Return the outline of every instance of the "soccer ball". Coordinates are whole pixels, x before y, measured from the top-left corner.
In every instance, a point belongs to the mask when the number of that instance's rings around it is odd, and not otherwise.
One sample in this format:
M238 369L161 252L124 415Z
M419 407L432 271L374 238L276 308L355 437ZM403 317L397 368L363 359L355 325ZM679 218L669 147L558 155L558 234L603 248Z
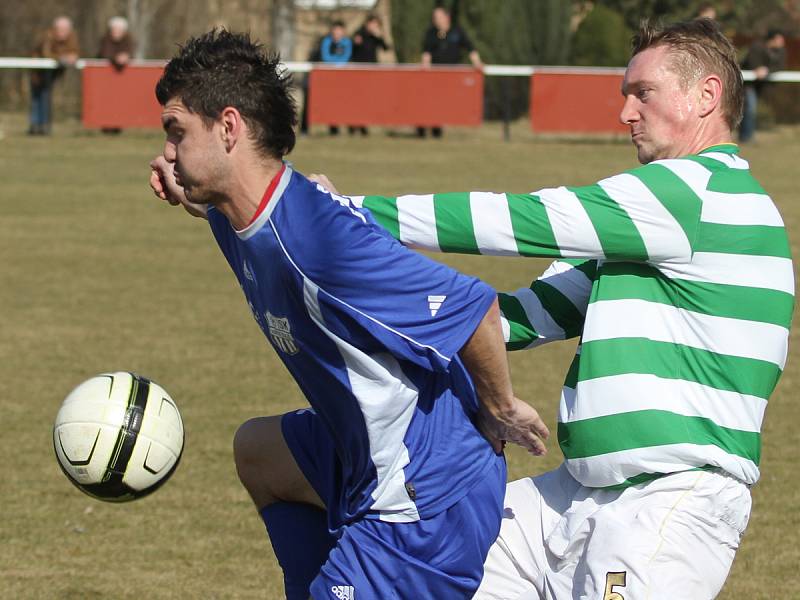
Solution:
M109 502L125 502L150 494L167 481L178 465L184 445L184 428L179 412L174 402L163 388L145 378L129 372L116 372L97 375L80 384L65 399L57 415L53 431L54 448L60 466L72 483L92 497Z

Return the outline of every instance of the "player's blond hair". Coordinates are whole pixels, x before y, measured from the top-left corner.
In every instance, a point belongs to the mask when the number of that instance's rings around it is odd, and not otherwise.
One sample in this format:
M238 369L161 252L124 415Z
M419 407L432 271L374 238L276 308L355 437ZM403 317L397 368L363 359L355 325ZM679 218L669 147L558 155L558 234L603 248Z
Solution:
M685 88L705 76L715 74L721 79L723 89L721 108L728 126L732 131L742 119L743 107L743 81L734 46L712 19L702 18L672 24L665 26L653 24L647 21L642 22L639 30L632 40L632 56L652 47L663 46L668 47L671 55L673 68L679 75Z

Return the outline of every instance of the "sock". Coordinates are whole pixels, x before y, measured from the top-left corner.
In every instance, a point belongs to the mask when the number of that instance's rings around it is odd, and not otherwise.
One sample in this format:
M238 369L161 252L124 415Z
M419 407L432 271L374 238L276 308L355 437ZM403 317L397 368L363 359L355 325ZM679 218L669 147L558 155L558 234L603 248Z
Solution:
M336 543L336 539L328 530L326 512L309 504L302 503L276 502L261 509L260 514L264 522L277 559L283 571L286 600L308 600L310 596L310 585L327 559L329 553Z

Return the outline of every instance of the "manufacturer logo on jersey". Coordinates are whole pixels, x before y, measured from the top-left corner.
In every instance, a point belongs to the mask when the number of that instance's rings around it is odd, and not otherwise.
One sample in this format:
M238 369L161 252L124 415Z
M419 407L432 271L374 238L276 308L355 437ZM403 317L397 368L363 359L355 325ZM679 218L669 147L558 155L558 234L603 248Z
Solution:
M435 316L440 308L447 297L446 295L428 295L428 302L431 316Z
M297 354L299 350L293 337L288 319L284 317L282 318L276 317L267 311L264 315L266 316L269 335L274 345L281 351L289 355Z
M334 596L340 600L354 600L354 587L346 585L341 585L337 586L332 586L331 591Z
M255 277L249 264L246 260L244 261L243 262L243 271L245 278L252 282L255 282Z

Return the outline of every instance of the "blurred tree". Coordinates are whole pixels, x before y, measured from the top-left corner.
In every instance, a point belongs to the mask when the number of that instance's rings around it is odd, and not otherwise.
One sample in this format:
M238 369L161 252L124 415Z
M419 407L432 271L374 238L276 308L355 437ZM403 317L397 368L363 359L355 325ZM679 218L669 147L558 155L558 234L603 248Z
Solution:
M399 62L415 62L419 60L424 33L430 25L431 10L439 4L452 10L454 19L469 35L485 63L521 65L540 64L566 64L569 58L570 24L573 2L569 0L467 0L392 0L393 30L397 54ZM486 79L486 114L492 119L510 111L510 117L515 118L527 111L530 82L524 78L501 78L494 77Z
M289 60L292 58L295 44L295 0L272 0L272 6L270 12L272 48L278 51L285 60Z
M418 62L420 59L424 34L431 23L431 14L433 7L442 3L435 0L392 0L392 30L398 62L405 63Z
M633 32L626 26L623 16L616 11L603 5L596 5L581 22L572 39L572 55L571 64L586 66L626 66L630 56L630 40Z

